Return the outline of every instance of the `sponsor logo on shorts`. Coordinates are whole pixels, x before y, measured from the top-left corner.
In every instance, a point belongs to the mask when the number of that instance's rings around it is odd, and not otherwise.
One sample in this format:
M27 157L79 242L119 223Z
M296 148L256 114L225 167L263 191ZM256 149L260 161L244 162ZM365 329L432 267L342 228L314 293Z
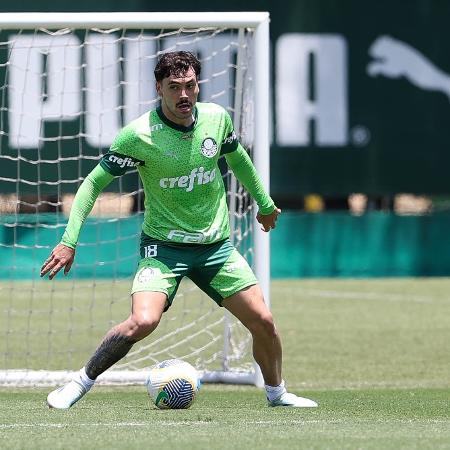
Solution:
M182 175L178 177L165 178L159 179L159 184L162 189L169 189L180 188L184 189L188 192L192 191L195 185L204 185L213 182L216 176L216 169L209 170L205 170L203 166L198 168L193 168L189 175Z
M201 145L201 153L205 156L209 158L211 158L216 154L218 150L218 146L216 142L213 138L207 137L209 138L204 139Z
M161 273L160 269L156 268L144 267L139 273L138 278L138 282L141 283L146 283L157 276L161 275Z
M193 233L185 232L181 230L171 230L168 234L167 239L171 241L183 243L203 243L207 241L212 241L216 237L219 232L219 229L213 229L208 233L203 233L199 232Z
M230 264L226 267L226 272L230 273L238 269L246 267L246 262L242 260L239 260L235 262Z

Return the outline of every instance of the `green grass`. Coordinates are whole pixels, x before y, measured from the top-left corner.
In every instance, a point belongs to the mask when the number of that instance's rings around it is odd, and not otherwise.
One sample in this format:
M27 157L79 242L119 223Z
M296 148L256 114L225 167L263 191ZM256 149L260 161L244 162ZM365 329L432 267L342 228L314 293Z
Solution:
M318 410L268 409L256 389L206 386L191 410L161 411L152 409L141 389L99 388L70 411L55 411L46 409L44 403L45 391L0 393L0 435L9 448L85 448L108 449L114 448L133 449L151 448L240 449L284 449L288 448L373 449L431 449L448 448L450 441L448 390L431 389L427 390L375 389L320 391L305 392L320 402Z
M284 346L284 376L290 390L317 400L320 406L314 410L267 408L262 392L256 388L212 385L203 387L195 403L188 411L161 411L153 409L142 387L97 387L81 402L69 411L48 410L45 405L46 389L0 389L0 447L5 448L29 449L52 448L138 449L144 448L243 449L450 449L450 360L448 351L450 339L450 279L324 280L277 281L272 284L272 307ZM97 313L98 304L92 305L91 314L101 322L93 332L95 339L105 324L128 307L128 303L117 301L113 307ZM0 325L11 329L20 325L20 314L10 315ZM9 337L9 350L21 347ZM46 310L35 295L34 303L41 306L41 313ZM53 299L54 307L63 313L63 308ZM27 316L23 319L32 324L35 319ZM75 319L81 323L88 320L80 316ZM43 294L42 303L50 301ZM21 301L27 302L25 292ZM0 298L4 309L6 300Z

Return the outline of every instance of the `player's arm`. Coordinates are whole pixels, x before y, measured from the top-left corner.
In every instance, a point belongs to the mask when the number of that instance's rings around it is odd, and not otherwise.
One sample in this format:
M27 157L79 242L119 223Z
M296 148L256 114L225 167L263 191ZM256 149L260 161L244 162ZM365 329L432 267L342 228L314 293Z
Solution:
M109 151L104 155L99 163L86 178L80 186L74 199L67 226L60 243L53 250L49 257L44 263L41 269L41 277L50 272L49 278L51 279L63 268L66 275L69 271L74 261L75 251L82 225L91 211L98 196L111 182L116 176L120 176L138 165L144 165L143 161L133 158L130 154L139 142L132 126L127 126L118 134Z
M102 191L115 177L108 172L99 164L92 171L85 179L78 189L74 199L66 228L60 243L55 247L41 268L40 275L43 276L50 272L49 279L51 279L64 267L64 275L69 272L73 263L75 255L75 251L82 225L89 214L97 198Z
M267 232L275 228L277 217L282 211L275 206L274 202L266 191L260 178L249 156L243 147L237 143L236 149L225 154L226 161L236 177L243 185L255 200L259 208L257 215L257 220L262 226L263 231Z

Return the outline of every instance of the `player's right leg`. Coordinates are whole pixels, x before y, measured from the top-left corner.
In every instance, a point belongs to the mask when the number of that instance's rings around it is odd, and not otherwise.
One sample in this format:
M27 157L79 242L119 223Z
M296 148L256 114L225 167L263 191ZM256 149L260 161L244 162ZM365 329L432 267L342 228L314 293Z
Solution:
M134 344L148 335L157 327L167 302L167 295L160 292L136 292L132 298L132 312L127 319L110 330L85 366L75 375L71 381L50 393L47 398L48 407L59 409L68 409L85 395L90 389L99 375L125 356Z
M132 311L129 318L109 331L89 361L75 376L72 381L50 393L47 398L47 402L50 407L61 409L68 409L88 392L98 376L126 355L134 344L148 335L157 327L163 312L169 308L175 295L181 280L188 270L188 265L181 264L178 250L143 235L141 239L141 259L132 285ZM186 254L190 255L190 250L186 250Z

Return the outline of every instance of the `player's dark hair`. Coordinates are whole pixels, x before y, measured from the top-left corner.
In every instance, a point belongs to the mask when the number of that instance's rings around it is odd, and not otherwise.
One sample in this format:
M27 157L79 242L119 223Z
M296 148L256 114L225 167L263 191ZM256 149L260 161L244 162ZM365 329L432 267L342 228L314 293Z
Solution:
M161 56L154 70L155 79L159 82L172 75L179 77L181 77L192 67L198 80L201 70L201 63L193 53L184 51L167 52Z

